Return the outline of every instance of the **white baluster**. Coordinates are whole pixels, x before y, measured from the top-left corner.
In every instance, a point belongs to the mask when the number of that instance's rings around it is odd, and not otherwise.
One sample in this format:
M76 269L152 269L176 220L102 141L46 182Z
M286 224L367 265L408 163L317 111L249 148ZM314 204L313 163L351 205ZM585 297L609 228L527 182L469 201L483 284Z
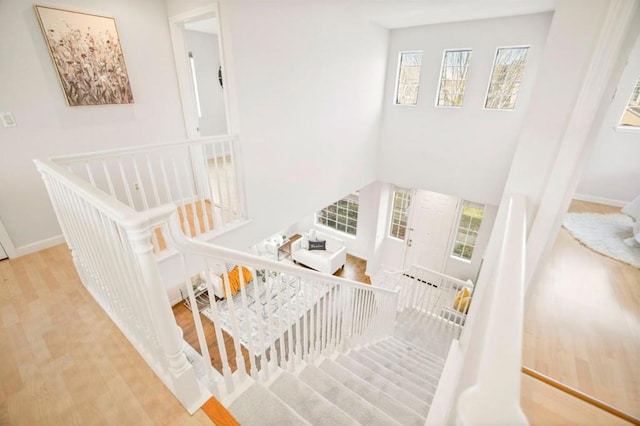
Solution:
M235 390L235 385L233 381L232 373L228 358L228 356L223 333L219 325L220 323L217 303L215 303L215 298L213 289L213 285L210 279L209 269L210 265L206 263L207 268L205 276L206 278L208 294L209 294L210 307L212 314L212 321L216 337L217 346L219 351L222 367L222 371L227 393L230 394Z
M295 351L296 357L296 365L300 365L300 363L303 357L302 330L303 324L304 318L302 318L306 316L306 310L304 310L304 305L301 306L304 298L304 294L300 297L302 290L300 279L297 277L290 276L290 280L295 280L296 300L295 308L296 314L295 314L297 319L295 323L296 335L296 347Z
M118 157L118 163L120 174L121 174L122 182L125 192L127 201L129 206L130 207L135 210L135 206L130 189L130 183L123 167L122 161L120 157Z
M258 372L255 363L255 355L258 353L255 349L255 342L251 333L251 328L249 312L247 307L246 294L246 285L242 265L238 264L236 265L240 282L240 290L239 290L245 326L247 346L249 353L250 369L250 373L253 378L257 380L258 378ZM260 322L258 318L256 322Z
M265 342L263 320L262 322L263 317L260 311L260 307L262 303L259 295L260 293L259 289L260 285L256 269L251 267L250 271L253 277L253 283L252 288L254 296L254 303L253 305L255 310L256 320L258 328L258 334L259 340L258 344L260 347L259 353L260 359L260 370L262 371L264 382L269 381L270 377L270 373L267 358L267 352Z
M240 381L243 382L247 377L247 372L245 363L242 354L241 347L238 336L242 335L241 334L237 321L229 279L226 269L223 274L223 280L225 291L226 300L231 321L231 328L232 330L231 335L234 345L236 363L236 367L239 374Z

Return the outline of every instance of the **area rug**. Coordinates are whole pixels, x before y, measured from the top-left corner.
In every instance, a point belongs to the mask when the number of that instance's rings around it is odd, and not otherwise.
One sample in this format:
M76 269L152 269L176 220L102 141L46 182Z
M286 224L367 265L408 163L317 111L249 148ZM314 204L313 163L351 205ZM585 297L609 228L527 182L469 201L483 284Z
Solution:
M640 269L640 247L632 247L624 243L624 240L632 237L632 227L633 221L630 217L623 214L574 213L569 213L564 220L562 225L572 236L592 250L604 255L628 264Z
M236 323L239 329L239 333L233 333L233 320L227 299L216 301L218 323L226 332L239 338L241 344L258 354L262 353L271 346L325 295L329 290L331 286L324 286L316 287L295 281L289 282L283 280L279 283L280 289L279 293L274 287L270 292L271 297L267 302L265 293L261 297L261 301L257 302L253 300L254 291L253 286L254 282L250 283L245 290L247 309L243 309L242 301L240 292L232 297ZM200 312L215 323L215 318L210 306ZM262 339L260 335L260 328L262 328ZM269 325L269 315L272 319Z

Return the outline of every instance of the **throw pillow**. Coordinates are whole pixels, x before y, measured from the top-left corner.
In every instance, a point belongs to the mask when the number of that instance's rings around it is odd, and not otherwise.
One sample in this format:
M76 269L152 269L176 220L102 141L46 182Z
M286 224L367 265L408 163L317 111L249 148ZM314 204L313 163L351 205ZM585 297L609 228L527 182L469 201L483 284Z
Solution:
M457 293L454 302L454 308L461 312L467 314L471 300L470 294L467 288L465 288Z
M309 250L326 250L326 241L311 241L310 239L309 244Z
M301 248L304 249L308 250L309 249L309 245L308 243L309 241L309 237L308 233L304 233L302 237Z
M317 240L317 236L316 231L317 230L313 229L309 231L309 240Z

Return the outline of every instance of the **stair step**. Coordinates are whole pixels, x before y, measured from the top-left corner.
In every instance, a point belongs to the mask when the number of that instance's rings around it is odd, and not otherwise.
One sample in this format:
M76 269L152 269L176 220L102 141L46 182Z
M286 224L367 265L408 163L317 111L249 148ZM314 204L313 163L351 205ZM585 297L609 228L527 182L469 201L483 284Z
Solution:
M417 346L410 342L398 337L394 337L380 342L382 343L396 348L404 352L413 354L417 357L427 360L433 361L440 365L444 365L445 361L446 360Z
M374 386L388 395L392 396L395 400L419 414L423 416L427 415L429 408L429 404L412 393L372 370L361 364L357 361L344 355L340 355L336 358L335 362L339 364L366 382Z
M376 372L379 375L384 377L401 388L406 390L428 404L430 404L434 394L433 387L428 383L426 383L427 388L423 387L415 382L399 374L370 358L363 355L356 351L354 351L349 354L348 358L358 363L366 368Z
M368 383L339 364L331 360L327 359L320 364L320 369L334 378L343 385L362 397L397 421L403 425L411 425L422 426L426 418L417 413L411 409L395 400L392 395L388 395L378 388Z
M366 348L361 348L357 353L374 361L392 371L413 382L422 388L435 393L436 384L434 378L430 381L420 376L418 376L411 371L396 363L396 362Z
M374 351L385 357L389 357L393 359L398 363L402 365L416 374L429 380L433 378L437 379L441 374L443 366L436 365L431 362L426 362L421 360L417 360L410 355L405 355L397 353L396 351L388 347L377 345L373 345L368 348Z
M382 425L392 425L397 426L400 424L390 417L385 413L349 389L317 367L308 364L300 373L299 378L308 385L361 424Z
M256 383L252 385L229 406L229 410L242 426L246 426L271 425L275 426L288 425L311 425L301 417L270 391L261 384Z
M358 425L359 423L354 419L306 384L288 372L284 372L268 387L272 392L307 421L314 425L328 424L333 425Z
M396 342L395 339L388 339L378 343L376 345L399 355L413 359L421 363L425 363L436 367L441 370L444 365L444 360L432 354L430 355L426 355L414 346L409 343L403 344Z

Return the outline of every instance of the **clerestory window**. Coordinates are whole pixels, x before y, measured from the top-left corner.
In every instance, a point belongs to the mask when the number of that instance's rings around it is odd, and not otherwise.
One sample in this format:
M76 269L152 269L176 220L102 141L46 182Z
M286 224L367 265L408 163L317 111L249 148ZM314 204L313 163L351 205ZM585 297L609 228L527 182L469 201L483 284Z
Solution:
M458 107L462 107L467 78L467 74L471 55L471 50L445 50L440 75L440 81L436 106Z
M499 48L496 53L488 91L485 103L485 108L490 109L500 109L511 110L515 108L516 102L520 88L521 81L523 77L527 58L528 47L516 47L512 48Z

